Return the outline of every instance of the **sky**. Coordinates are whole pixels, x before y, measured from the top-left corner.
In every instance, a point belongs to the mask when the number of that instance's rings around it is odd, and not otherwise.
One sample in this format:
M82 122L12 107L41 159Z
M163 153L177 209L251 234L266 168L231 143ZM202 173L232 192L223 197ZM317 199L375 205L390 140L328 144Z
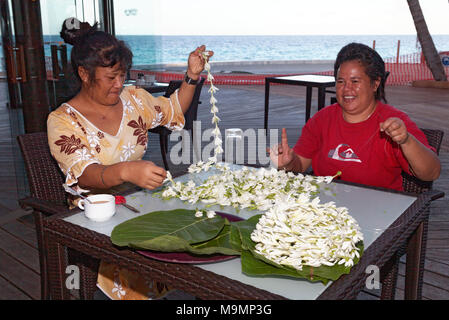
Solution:
M175 35L315 35L360 34L364 35L417 34L406 0L193 0L115 0L114 5L116 28L116 34ZM57 34L65 17L76 15L82 20L83 14L79 7L82 1L70 0L41 0L44 34ZM449 0L419 0L431 34L449 34ZM93 1L85 0L84 18L88 21L94 21ZM66 8L64 12L60 11L62 7ZM75 10L74 3L79 4ZM61 6L64 1L67 5Z

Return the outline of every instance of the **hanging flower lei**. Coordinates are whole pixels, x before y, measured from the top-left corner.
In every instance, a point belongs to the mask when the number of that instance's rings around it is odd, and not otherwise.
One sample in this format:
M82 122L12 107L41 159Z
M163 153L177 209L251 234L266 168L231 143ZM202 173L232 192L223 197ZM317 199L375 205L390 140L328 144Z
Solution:
M216 125L212 133L214 137L214 142L215 146L214 151L214 156L209 160L217 163L219 155L223 153L221 135L218 124L221 119L217 116L218 110L216 106L217 100L214 95L218 90L218 88L214 86L213 82L214 78L210 71L210 65L207 58L208 58L209 52L204 51L202 55L205 61L205 69L207 73L207 79L210 83L210 87L209 92L211 95L210 101L211 107L211 112L213 115L212 119L212 123Z
M200 161L195 164L193 164L188 168L189 172L195 172L208 171L211 167L215 167L220 170L225 166L218 164L218 160L223 152L222 143L221 133L219 127L219 123L220 119L217 115L218 111L219 111L216 105L218 101L215 96L215 93L220 90L213 84L214 78L210 71L211 67L208 61L209 52L206 51L202 53L203 60L205 60L205 64L204 68L207 73L207 79L210 84L210 88L208 91L211 95L210 99L212 118L212 122L215 126L212 132L214 139L214 155L209 158L207 162Z

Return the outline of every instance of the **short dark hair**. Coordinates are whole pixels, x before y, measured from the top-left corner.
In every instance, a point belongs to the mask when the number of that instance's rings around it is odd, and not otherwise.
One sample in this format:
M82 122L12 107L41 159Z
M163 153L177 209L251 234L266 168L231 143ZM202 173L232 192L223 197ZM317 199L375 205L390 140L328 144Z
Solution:
M73 45L71 53L71 62L73 70L79 80L81 80L78 73L78 67L82 66L88 72L89 76L90 82L95 82L95 72L97 67L111 67L118 63L120 64L122 70L126 72L131 68L133 55L131 51L124 42L105 32L97 30L97 24L91 27L88 23L82 22L79 29L68 29L64 22L60 33L61 37L68 43Z
M373 83L376 80L380 79L380 84L375 94L376 100L382 100L386 103L387 102L384 89L386 77L385 64L380 55L373 49L366 45L359 43L350 43L342 48L338 54L334 66L334 74L335 78L342 63L349 61L359 61L364 68L366 73Z

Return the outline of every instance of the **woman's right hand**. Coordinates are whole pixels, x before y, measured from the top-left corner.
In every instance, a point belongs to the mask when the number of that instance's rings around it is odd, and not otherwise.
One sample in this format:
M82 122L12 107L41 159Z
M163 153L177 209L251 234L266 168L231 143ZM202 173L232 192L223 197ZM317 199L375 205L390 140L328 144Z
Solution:
M294 159L295 155L294 150L289 147L288 142L286 130L287 129L283 128L281 136L281 144L276 145L271 148L267 148L267 152L270 154L270 158L273 164L277 166L278 169L285 169L290 170L293 168L288 168L288 165L292 163Z
M167 173L163 168L156 166L153 162L149 161L140 160L134 161L126 162L123 179L134 184L143 188L150 189L154 189L161 186L166 177Z

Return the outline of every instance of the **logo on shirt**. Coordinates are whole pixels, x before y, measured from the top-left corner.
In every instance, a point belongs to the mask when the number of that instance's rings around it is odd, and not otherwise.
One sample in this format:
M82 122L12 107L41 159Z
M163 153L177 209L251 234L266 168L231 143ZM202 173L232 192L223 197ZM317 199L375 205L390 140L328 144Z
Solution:
M355 153L349 145L345 144L341 144L335 149L331 149L329 152L328 157L332 159L343 161L350 161L357 162L361 163L362 162Z

